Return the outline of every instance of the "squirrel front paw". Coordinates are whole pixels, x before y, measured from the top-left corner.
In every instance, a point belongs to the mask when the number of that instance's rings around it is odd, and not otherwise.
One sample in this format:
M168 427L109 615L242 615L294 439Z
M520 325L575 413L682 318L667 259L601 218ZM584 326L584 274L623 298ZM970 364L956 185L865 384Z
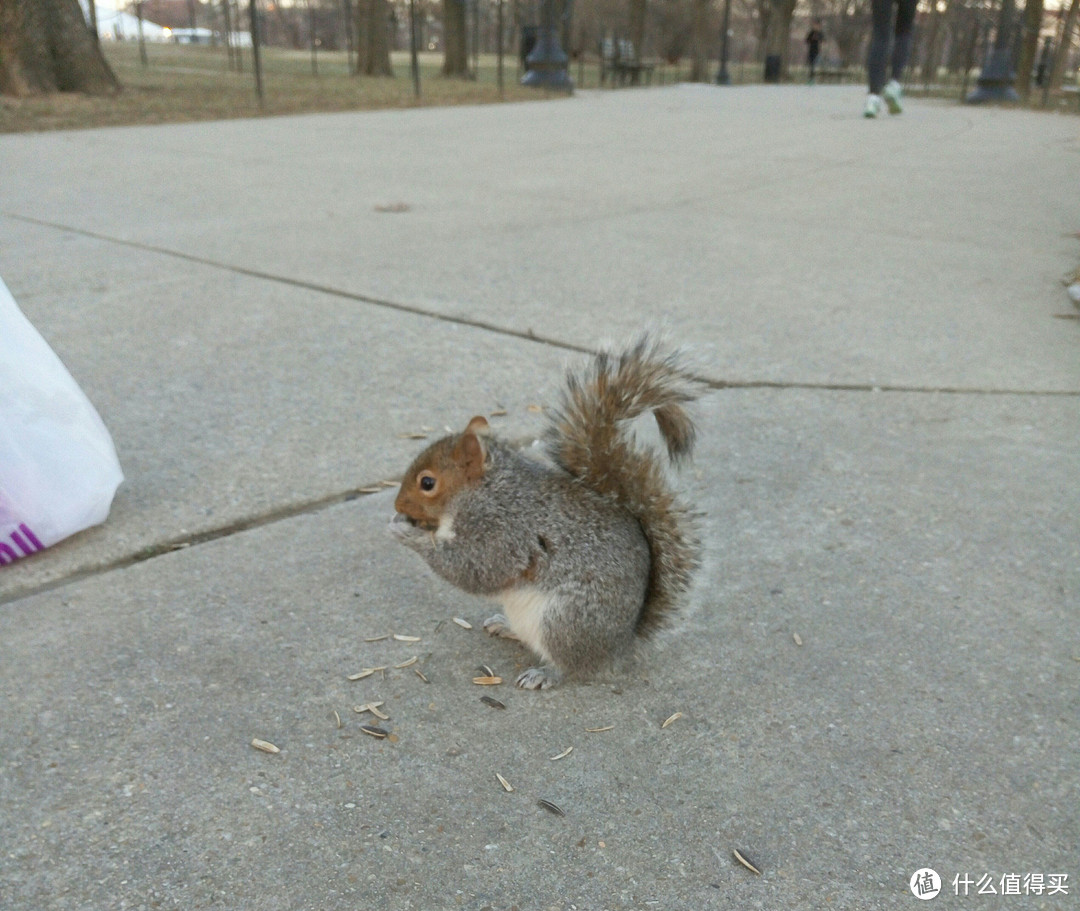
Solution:
M502 614L496 614L484 621L483 626L484 630L490 635L494 637L504 638L518 641L518 637L513 632L510 628L507 618Z
M561 672L550 666L531 667L517 677L516 684L519 688L534 690L551 688L559 684L562 678Z

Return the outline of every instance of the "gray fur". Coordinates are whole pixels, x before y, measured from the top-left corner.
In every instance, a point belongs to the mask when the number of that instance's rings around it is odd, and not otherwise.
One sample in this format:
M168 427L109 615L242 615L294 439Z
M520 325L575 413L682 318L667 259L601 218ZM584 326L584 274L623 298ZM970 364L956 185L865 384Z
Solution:
M695 440L694 424L684 407L703 391L703 385L683 367L678 356L647 335L620 354L602 353L580 374L570 373L559 407L552 412L546 437L550 465L533 460L485 433L486 456L482 475L440 507L438 532L423 528L399 514L390 527L400 540L415 551L443 578L467 592L499 598L507 611L484 624L491 634L518 638L535 649L547 663L522 674L516 682L527 689L553 686L565 675L589 675L628 650L636 636L649 636L677 606L698 566L700 549L692 513L677 499L664 474L663 455L638 447L626 424L641 415L652 413L672 464L690 458ZM453 449L448 438L429 448Z
M542 629L545 648L561 672L586 674L597 670L611 654L624 650L633 639L635 625L645 595L650 559L648 544L636 518L618 504L587 489L560 470L540 464L495 439L489 439L487 470L480 490L465 490L450 502L447 512L452 517L453 539L447 540L402 521L395 521L390 528L403 543L418 553L438 575L467 592L491 597L517 585L532 585L555 596L553 608L545 613Z

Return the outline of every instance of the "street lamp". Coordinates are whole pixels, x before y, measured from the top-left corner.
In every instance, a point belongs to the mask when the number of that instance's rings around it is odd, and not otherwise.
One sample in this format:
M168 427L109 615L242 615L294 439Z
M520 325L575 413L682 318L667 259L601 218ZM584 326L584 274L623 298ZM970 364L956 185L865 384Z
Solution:
M716 85L730 85L731 80L727 69L730 14L730 10L731 0L725 0L722 24L722 34L720 60L720 67L716 77Z
M536 44L526 59L527 71L521 80L521 85L570 92L574 89L568 74L568 57L561 47L557 29L555 25L554 0L540 0L540 25L537 31Z
M1015 0L1003 0L994 45L980 74L975 91L966 99L967 103L974 104L986 102L1016 102L1020 100L1014 87L1015 75L1013 71L1009 43Z

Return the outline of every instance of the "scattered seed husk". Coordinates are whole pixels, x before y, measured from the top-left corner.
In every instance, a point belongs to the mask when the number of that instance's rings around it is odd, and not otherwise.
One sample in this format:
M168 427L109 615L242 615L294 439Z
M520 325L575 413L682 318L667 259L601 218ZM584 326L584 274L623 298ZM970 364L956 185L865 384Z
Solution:
M400 482L399 480L387 479L381 479L379 483L384 487L392 487L399 486Z
M371 494L379 492L383 489L382 484L376 485L366 486L358 488L359 493L367 494Z
M585 731L589 733L596 733L609 731L613 729L615 725L607 725L607 726L592 728L586 728Z
M420 668L414 668L414 673L425 683L430 683L429 679L418 669Z
M354 681L362 679L372 675L377 672L386 670L386 666L378 666L380 667L363 668L360 672L347 676L348 681Z
M747 858L745 854L741 852L737 849L733 849L733 854L736 860L742 865L757 875L762 875L761 870Z
M410 208L409 204L402 202L393 202L395 203L377 204L374 208L377 213L401 213L408 212Z
M803 641L801 637L798 633L793 633L793 640L796 645L800 647L803 645Z
M481 675L491 677L496 675L493 669L486 665L481 665L476 669L481 672Z
M360 730L369 735L381 739L387 738L389 736L389 732L382 728L376 726L364 724L360 726Z
M397 669L401 669L409 667L416 663L419 660L417 655L413 657L405 661L394 666L396 670Z
M559 806L548 800L542 798L537 801L539 806L552 813L563 818L566 814Z
M495 773L498 780L506 792L512 792L514 789L512 785L499 773Z
M401 634L393 634L393 638L397 641L406 642L417 642L421 641L421 637Z
M280 753L280 749L275 745L267 741L256 738L251 741L251 746L261 751L273 754L277 754Z
M505 709L506 707L504 703L492 697L485 695L480 698L480 701L491 707L499 709Z
M354 706L353 711L358 714L367 713L374 715L382 720L388 720L390 716L384 712L380 711L380 707L384 705L384 701L380 701Z
M472 682L477 685L487 686L494 685L498 685L503 683L503 679L498 676L477 676L479 677L474 677Z
M502 416L506 416L509 412L503 408L499 408L490 412L490 416L495 417Z
M336 728L339 729L343 726L341 720L339 713L335 710L333 711L336 721Z
M543 411L543 406L536 404L531 404L527 406L527 411L531 413L539 413Z
M569 755L573 750L573 746L570 746L565 750L557 755L550 757L551 761L559 760Z
M664 721L661 726L662 728L666 728L677 720L683 717L683 712L675 712Z
M368 642L376 642L385 640L390 638L390 634L384 634L377 636L369 637L365 637L363 641Z
M473 629L472 624L467 621L463 619L458 617L453 617L453 622L460 627L464 629L469 630Z
M410 432L398 434L398 439L409 439L413 440L426 439L428 435L422 432Z

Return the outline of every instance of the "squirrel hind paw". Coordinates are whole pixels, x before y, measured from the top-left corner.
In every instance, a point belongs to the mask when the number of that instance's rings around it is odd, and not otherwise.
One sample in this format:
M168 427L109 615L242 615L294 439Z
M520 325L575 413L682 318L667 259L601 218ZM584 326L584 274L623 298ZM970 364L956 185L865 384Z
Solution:
M551 688L559 684L562 678L561 672L550 666L530 667L516 678L516 686L520 688L534 690Z

